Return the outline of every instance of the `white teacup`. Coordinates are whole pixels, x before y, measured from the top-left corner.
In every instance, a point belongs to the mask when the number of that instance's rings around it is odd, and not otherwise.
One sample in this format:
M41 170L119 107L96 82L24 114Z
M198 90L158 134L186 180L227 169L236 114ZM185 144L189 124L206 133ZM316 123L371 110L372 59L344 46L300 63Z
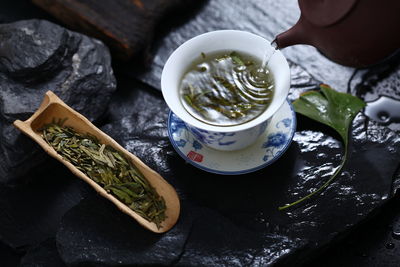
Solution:
M262 60L266 52L270 54L274 49L266 39L248 32L233 30L220 30L206 33L195 37L187 41L180 46L171 54L164 67L161 79L161 87L163 96L170 109L185 123L187 127L196 138L206 146L219 150L232 151L244 148L254 143L257 139L266 129L271 118L286 100L290 86L290 71L288 63L282 53L278 50L273 54L268 63L268 66L274 78L275 89L272 101L266 110L260 115L254 119L240 125L228 126L217 126L208 124L196 119L186 111L180 99L179 92L180 83L184 75L194 60L198 59L202 52L206 54L218 51L234 51L246 53Z

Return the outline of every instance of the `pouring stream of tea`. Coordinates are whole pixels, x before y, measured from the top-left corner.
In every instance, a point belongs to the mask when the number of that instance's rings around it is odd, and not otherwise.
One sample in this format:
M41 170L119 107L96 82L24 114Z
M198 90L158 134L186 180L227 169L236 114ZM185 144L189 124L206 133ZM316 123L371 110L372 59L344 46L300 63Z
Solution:
M273 40L271 43L272 48L273 48L271 52L268 52L271 50L267 49L264 54L263 59L259 72L264 72L268 65L270 60L275 53L278 49L278 46L276 40Z

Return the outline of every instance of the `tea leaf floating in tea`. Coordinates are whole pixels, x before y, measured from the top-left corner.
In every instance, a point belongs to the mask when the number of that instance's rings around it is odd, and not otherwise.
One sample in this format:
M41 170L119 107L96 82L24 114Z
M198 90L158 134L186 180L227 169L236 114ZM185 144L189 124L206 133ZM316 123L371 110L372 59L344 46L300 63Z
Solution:
M75 132L72 128L62 126L65 120L59 120L45 126L42 132L42 136L46 142L54 148L64 159L68 161L94 181L145 219L156 224L158 229L166 217L165 213L166 207L164 200L149 183L139 170L120 153L111 147L100 143L95 137L88 134L82 134Z
M180 94L183 105L188 112L194 117L209 124L221 126L228 126L242 124L255 118L261 114L269 105L273 97L273 88L274 90L273 78L266 67L262 67L261 61L243 53L222 51L207 55L203 53L191 66L187 72L183 77L180 87Z

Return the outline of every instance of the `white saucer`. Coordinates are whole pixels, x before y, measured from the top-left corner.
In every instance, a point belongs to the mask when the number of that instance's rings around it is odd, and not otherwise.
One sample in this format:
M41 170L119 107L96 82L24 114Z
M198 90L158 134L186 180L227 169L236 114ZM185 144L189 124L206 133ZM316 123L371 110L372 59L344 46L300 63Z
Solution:
M197 141L187 129L183 121L177 117L174 113L170 112L168 122L168 131L169 137L173 146L180 156L189 163L198 168L212 173L228 175L236 175L253 172L265 167L276 161L288 148L292 140L296 127L296 118L295 113L289 101L286 101L273 117L268 127L262 136L251 146L237 151L219 151L206 146Z

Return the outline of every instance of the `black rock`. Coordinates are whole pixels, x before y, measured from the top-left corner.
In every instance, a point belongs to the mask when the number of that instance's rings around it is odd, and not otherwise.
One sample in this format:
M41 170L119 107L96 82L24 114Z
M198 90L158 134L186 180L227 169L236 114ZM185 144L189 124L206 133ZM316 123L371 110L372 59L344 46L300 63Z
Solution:
M20 265L22 267L62 267L66 266L62 261L58 253L55 241L52 237L51 239L46 240L34 247L29 250L28 251L21 260Z
M0 241L0 257L2 265L3 266L18 266L21 256L18 252Z
M341 175L321 194L292 209L278 211L277 206L296 200L323 184L340 162L343 154L340 138L331 130L303 117L298 117L300 126L288 151L273 165L251 174L236 176L223 176L206 173L188 164L176 154L168 141L166 123L168 110L159 92L150 92L148 87L127 80L120 80L120 90L113 98L109 108L110 122L101 128L124 146L162 174L177 190L182 202L182 211L179 222L171 231L156 238L105 200L97 197L79 204L64 217L56 238L62 259L70 265L95 264L118 265L120 260L124 264L175 264L184 266L193 265L247 265L298 264L305 261L331 242L344 235L353 227L367 218L393 196L392 191L393 176L400 158L400 140L397 134L371 121L361 114L354 120L350 145L350 158ZM301 81L309 87L315 87L318 83L299 67L295 80ZM80 250L73 247L80 245Z
M393 234L396 228L400 229L400 194L393 198L367 222L362 224L356 228L341 242L313 260L313 264L307 265L309 267L317 267L322 266L331 267L376 266L395 267L399 266L400 248L400 243L398 239L394 238ZM396 246L391 249L386 247L389 244L393 244Z
M210 209L186 203L181 207L181 217L175 227L165 234L160 235L149 232L141 227L129 217L123 214L108 201L100 197L93 197L82 202L66 214L57 236L58 247L63 260L68 266L102 265L106 266L131 265L170 265L175 264L185 266L228 266L256 264L260 265L271 264L284 257L295 249L303 246L304 241L297 239L291 239L284 235L274 234L261 234L233 224L226 216Z
M77 206L69 211L64 217L60 228L57 234L57 244L61 256L64 262L69 266L97 266L122 265L126 266L151 264L155 265L170 265L177 261L184 248L192 222L192 216L188 215L181 218L176 226L168 232L162 235L153 233L145 229L139 225L130 217L122 213L110 202L100 196L94 196L84 200ZM190 212L187 208L182 210Z
M286 233L262 232L255 231L241 224L237 224L224 214L217 211L211 208L200 208L193 204L190 209L196 211L196 216L183 252L177 263L178 266L268 266L283 261L289 255L296 254L296 250L300 250L306 246L305 238L302 239L289 237Z
M96 193L85 183L76 177L65 167L52 158L47 164L50 170L31 171L27 179L26 183L13 186L8 186L0 183L0 240L12 248L24 251L30 247L54 236L59 226L62 216L72 207L81 201L83 197Z
M45 156L35 145L11 125L15 119L25 120L38 108L46 91L50 89L69 105L84 115L90 120L96 120L102 115L106 108L111 95L116 90L116 83L111 66L111 60L108 49L99 41L71 31L49 22L41 20L29 20L0 25L0 153L2 160L0 164L0 182L10 181L27 173L28 170L42 162Z
M343 151L339 136L331 130L303 117L298 115L298 127L293 143L285 154L271 166L251 174L232 177L209 174L185 163L173 149L167 137L166 123L168 110L158 92L131 80L118 79L122 86L113 97L103 129L124 146L162 174L177 190L183 206L177 226L165 235L155 235L141 228L136 222L120 212L107 200L89 193L81 194L78 188L87 187L83 182L58 182L59 175L71 175L67 169L52 167L53 171L43 176L44 182L40 183L40 174L27 186L1 187L0 237L9 247L33 245L52 235L58 230L56 240L62 260L71 265L111 266L124 264L221 265L269 265L298 266L368 219L393 197L393 192L400 187L400 178L394 174L400 160L399 135L359 114L353 124L349 161L342 173L324 192L294 209L278 212L277 207L305 195L325 182L329 175L340 162ZM223 0L210 0L208 5L190 23L175 29L162 40L151 70L139 78L159 89L159 77L163 63L172 51L183 41L205 31L223 28L237 28L251 31L270 38L290 26L297 18L296 1L277 2L253 0L241 3ZM292 62L292 89L289 97L292 101L303 91L317 88L318 82L298 65L304 65L314 76L344 92L348 83L351 92L367 98L384 93L394 97L398 96L398 64L382 70L371 69L358 71L351 82L352 69L339 66L326 59L313 48L299 46L282 50ZM375 265L398 266L398 241L388 235L382 242L366 238L378 253L361 251L359 256L368 259L347 261L348 257L355 257L350 250L345 255L338 253L328 258L322 257L313 266L334 266ZM381 224L374 235L382 237L390 222L383 220L380 213L364 233L364 237ZM85 195L91 194L89 198L74 207L61 219L62 215ZM353 235L351 248L357 247L358 237ZM388 243L394 243L396 248L388 250L383 247ZM28 255L44 255L34 248ZM367 260L376 255L386 259ZM20 138L28 144L34 144L29 140ZM53 244L48 249L55 253Z

